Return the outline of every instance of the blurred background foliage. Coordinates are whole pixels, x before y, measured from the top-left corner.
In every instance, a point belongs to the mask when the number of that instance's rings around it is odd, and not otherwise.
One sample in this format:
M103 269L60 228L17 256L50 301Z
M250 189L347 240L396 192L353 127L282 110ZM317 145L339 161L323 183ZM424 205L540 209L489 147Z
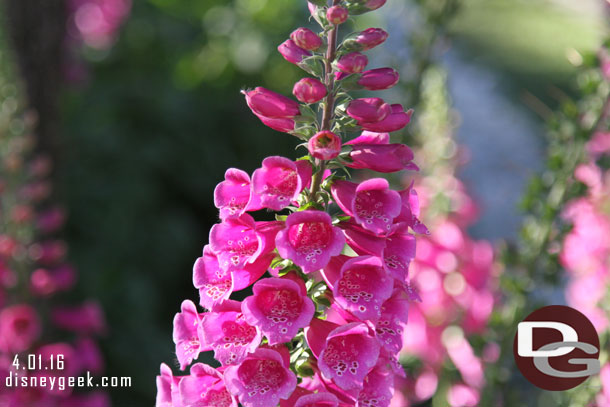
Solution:
M81 272L81 290L103 303L111 329L104 342L109 374L133 376L133 388L114 391L115 406L153 405L154 381L161 360L174 360L170 323L183 298L198 297L191 285L191 266L207 241L208 229L217 219L211 192L228 166L252 171L266 155L291 155L296 141L261 125L249 111L239 91L244 87L264 86L288 94L301 71L282 60L275 47L308 18L304 0L137 0L114 46L104 51L83 47L82 56L87 62L86 78L66 87L61 99L62 129L58 142L62 157L57 170L59 197L70 212L66 232L72 259ZM532 144L512 146L516 149L534 149L523 163L531 172L539 168L540 150L531 147L543 142L538 115L543 117L559 102L558 95L570 92L570 81L585 52L597 49L603 35L603 2L592 0L569 1L529 0L464 0L446 30L455 47L446 59L450 83L453 68L464 70L464 66L495 72L487 93L477 93L486 76L461 76L462 85L450 87L486 105L491 97L508 99L514 122L534 122L515 143L525 138ZM488 154L481 144L511 137L511 130L500 120L501 128L464 123L469 135L461 140L473 151L473 161L465 181L501 183L480 167L477 154ZM388 0L394 12L386 19L415 34L431 28L431 21L412 24L419 14L411 12L422 2L434 6L434 1ZM391 31L393 37L377 55L406 54L419 59L404 37ZM496 117L481 117L486 111L459 104L460 95L454 95L460 115L467 121L469 115L495 123ZM474 226L478 238L511 236L511 231ZM444 56L450 44L447 39L433 46L434 55ZM515 199L502 209L517 212L513 204L522 192L516 184ZM523 177L510 168L499 168L506 177Z

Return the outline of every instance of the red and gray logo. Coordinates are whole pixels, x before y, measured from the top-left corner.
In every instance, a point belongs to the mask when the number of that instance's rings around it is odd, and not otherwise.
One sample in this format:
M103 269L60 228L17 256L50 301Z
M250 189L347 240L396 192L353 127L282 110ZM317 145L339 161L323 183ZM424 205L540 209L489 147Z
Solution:
M600 343L596 330L586 316L574 309L566 306L553 305L541 308L533 312L519 324L514 340L513 349L516 364L523 375L533 384L545 390L556 391L568 390L577 386L585 381L589 376L599 373L600 369L599 354Z

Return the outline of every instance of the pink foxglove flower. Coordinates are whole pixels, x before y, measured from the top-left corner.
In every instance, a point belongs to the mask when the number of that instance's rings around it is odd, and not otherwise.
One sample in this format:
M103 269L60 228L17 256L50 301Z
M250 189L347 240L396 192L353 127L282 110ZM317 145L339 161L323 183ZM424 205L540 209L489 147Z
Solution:
M293 90L293 95L301 102L309 104L316 103L323 99L327 95L327 91L326 87L322 82L317 79L313 78L304 78L295 83Z
M348 167L358 169L368 169L379 172L386 173L390 173L405 170L418 170L418 168L412 161L414 157L413 153L409 147L403 144L390 144L378 138L370 137L359 137L347 143L352 149L349 155L351 162L347 164ZM387 133L375 133L364 131L363 134L377 134L390 135Z
M383 90L391 88L399 82L399 75L397 71L392 68L378 68L376 69L368 70L363 72L357 82L359 85L368 90Z
M346 111L349 116L357 120L360 125L361 122L372 123L382 121L392 113L392 107L380 98L363 98L351 101Z
M235 168L230 168L225 173L225 180L219 183L214 190L214 204L220 211L220 219L236 218L243 214L250 199L250 176L245 172Z
M182 378L178 385L179 393L183 406L203 406L226 407L238 407L236 399L229 393L225 384L223 376L218 370L201 363L196 363L190 367L190 375Z
M283 43L278 46L278 50L283 57L289 62L294 64L298 64L304 59L312 55L310 51L300 47L292 39L288 39Z
M249 205L257 208L267 208L278 211L294 203L303 189L310 182L312 169L309 162L302 160L295 162L283 157L275 156L264 158L262 163L262 167L254 171L252 179L252 198Z
M306 329L306 335L309 346L318 359L318 366L323 376L332 381L342 390L362 389L364 383L364 379L377 363L379 358L380 346L377 340L370 335L368 327L363 323L355 322L332 328L335 324L314 319L310 327ZM331 332L324 332L330 328Z
M197 259L193 268L193 285L199 290L200 298L200 305L205 308L211 309L217 304L228 299L234 288L235 279L233 273L221 269L218 263L218 257L211 249L209 245L205 245L203 253L203 256ZM257 272L253 269L254 265L250 264L250 268L253 272L251 275L254 280L260 277L265 271L266 265L259 267ZM242 270L238 271L238 273L246 272L248 265ZM241 277L238 281L245 281ZM244 279L249 281L249 278Z
M303 395L298 398L294 404L294 407L339 407L339 401L336 396L331 393L327 392L317 392L319 393L307 394Z
M306 50L313 51L321 47L322 45L322 40L316 33L309 29L304 27L300 27L291 33L290 37L295 44L299 47Z
M193 360L197 358L201 350L201 318L198 313L195 304L189 300L184 300L181 306L181 312L177 314L174 319L173 340L176 346L176 355L180 364L180 367L183 371Z
M260 87L258 87L253 90L244 92L248 106L255 114L270 118L293 118L300 114L299 104L291 99L270 90Z
M278 230L271 227L264 227L263 222L256 223L250 215L245 214L237 219L229 219L222 223L214 225L210 232L210 247L213 252L217 254L219 266L222 270L231 271L242 270L249 265L253 264L258 260L265 262L270 262L270 258L269 254L273 249L273 240Z
M214 352L214 357L223 365L235 364L240 362L245 359L248 354L255 351L261 342L262 336L259 328L248 324L242 312L240 302L229 300L217 306L213 311L204 314L201 324L202 330L202 335L205 345L211 347Z
M368 63L368 58L363 54L359 52L352 52L341 57L337 62L337 66L339 70L343 72L348 74L359 73L363 71L366 67Z
M169 367L163 363L160 368L160 375L156 377L157 392L156 401L156 407L182 407L184 406L181 399L179 391L179 384L185 376L179 377L175 377Z
M382 366L377 366L365 377L363 388L358 395L358 399L357 406L389 407L393 395L394 379L394 374L386 368Z
M276 241L277 250L282 257L289 259L302 268L303 272L308 273L323 268L329 261L331 257L340 254L345 243L345 239L340 229L332 225L332 219L326 212L307 210L293 213L286 218L286 227L277 234Z
M292 393L296 387L297 381L295 374L289 369L289 361L276 351L269 349L260 348L255 352L247 356L239 365L229 366L224 373L224 378L230 393L234 395L244 407L265 407L277 405L281 399L287 399Z
M388 234L391 230L394 218L400 214L402 201L400 196L396 191L390 190L388 181L382 178L370 179L358 184L347 181L338 181L334 183L331 190L334 198L336 202L346 214L353 216L355 221L365 229L377 235L383 235Z
M360 32L355 39L355 41L363 51L371 49L385 42L388 37L388 33L384 30L380 28L369 28Z
M397 131L405 127L410 121L412 113L412 110L405 112L401 104L395 104L391 106L391 113L383 119L379 121L368 122L364 121L358 123L363 129L375 132L392 132Z
M341 6L333 6L328 8L326 15L328 21L332 24L337 25L342 24L347 21L348 15L348 10Z
M376 321L380 318L382 305L392 294L394 286L392 277L386 272L381 258L373 256L361 256L350 258L342 256L341 260L330 264L323 270L324 277L332 291L337 305L349 312L358 319ZM337 266L342 262L344 262L338 271Z
M187 300L175 321L175 340L181 369L194 362L197 354L210 349L222 366L217 371L194 364L190 376L174 378L165 366L158 380L158 406L208 406L281 407L389 407L395 378L406 376L398 361L410 302L420 299L409 283L409 271L415 252L415 238L411 231L419 230L418 207L414 190L392 191L386 179L374 178L355 183L346 181L340 171L348 167L388 173L416 169L410 148L389 142L389 133L405 126L409 115L398 105L393 106L378 98L354 99L348 92L355 89L383 90L395 85L399 73L389 67L363 72L369 60L362 52L381 44L388 36L382 29L368 29L348 36L339 45L338 32L349 15L363 14L384 4L385 0L351 0L330 5L321 0L312 0L308 7L313 18L322 27L319 34L307 28L298 28L278 48L283 57L311 75L296 82L292 90L297 101L260 87L243 93L251 110L268 127L291 134L303 141L299 147L307 147L308 154L296 161L279 156L267 157L251 176L240 170L230 169L215 190L215 203L220 211L221 222L211 227L209 243L193 267L193 284L199 291L201 305L208 310L200 314L193 303ZM275 221L255 222L254 212L264 208L275 212ZM233 293L254 284L251 294L240 303L231 299ZM353 141L347 138L358 125L365 131ZM208 388L218 388L219 396L212 401ZM273 277L260 279L267 270ZM366 128L386 129L373 133ZM466 299L472 305L475 294Z
M338 156L341 151L341 140L339 136L330 131L321 131L314 135L308 142L308 150L313 157L323 160L329 160Z
M254 285L253 290L254 295L247 298L243 301L241 309L246 320L250 325L259 327L265 337L267 337L270 345L291 341L301 328L308 326L315 312L315 307L312 301L308 298L305 286L287 278L267 278L261 280Z

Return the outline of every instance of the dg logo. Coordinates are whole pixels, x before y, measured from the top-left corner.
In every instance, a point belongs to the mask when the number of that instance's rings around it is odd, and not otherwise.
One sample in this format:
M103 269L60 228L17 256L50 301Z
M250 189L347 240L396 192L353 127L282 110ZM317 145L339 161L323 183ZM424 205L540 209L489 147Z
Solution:
M599 354L599 338L593 325L583 314L576 310L566 306L553 305L541 308L530 314L523 322L519 323L513 346L513 350L516 363L522 374L533 384L545 390L556 391L567 390L577 386L586 380L589 376L599 373L600 369Z

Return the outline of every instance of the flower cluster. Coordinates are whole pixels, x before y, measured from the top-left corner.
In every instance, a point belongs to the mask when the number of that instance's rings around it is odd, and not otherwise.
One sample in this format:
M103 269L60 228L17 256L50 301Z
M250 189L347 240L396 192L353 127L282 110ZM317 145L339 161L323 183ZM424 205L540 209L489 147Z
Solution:
M33 115L20 111L20 99L14 82L8 80L11 76L4 53L0 56L0 103L0 377L2 381L0 388L0 405L11 407L27 406L53 407L85 405L93 407L104 407L110 404L108 397L104 392L74 392L67 386L63 390L47 387L17 387L17 378L32 377L49 381L55 377L78 376L88 371L95 375L104 369L103 359L94 337L105 331L105 321L101 309L95 302L89 301L77 306L60 306L54 296L71 288L76 280L75 270L66 262L66 244L57 237L65 217L63 209L48 204L52 188L47 176L51 168L51 161L43 155L34 153L34 139L29 132L33 124ZM42 364L27 364L32 357L40 358ZM10 375L15 386L6 386ZM56 363L61 354L62 368Z
M193 268L193 284L199 291L199 304L208 311L200 312L194 302L186 299L174 320L173 338L181 371L190 366L190 375L175 376L165 363L157 380L157 406L204 406L287 407L390 406L395 377L405 375L396 358L402 347L409 303L415 298L408 282L409 266L415 255L415 233L428 233L418 219L418 197L412 186L396 192L384 178L368 178L358 183L347 180L348 168L388 173L417 169L407 145L390 143L390 132L401 130L410 120L411 112L378 98L353 99L347 91L355 89L382 90L397 84L398 73L390 68L365 70L369 60L362 52L381 44L389 34L375 27L338 39L339 28L349 17L382 7L384 0L317 0L308 4L312 15L322 28L319 34L306 27L297 28L277 49L284 58L312 75L297 82L292 90L296 100L261 87L243 91L248 107L265 125L303 140L309 154L297 160L276 156L267 157L252 174L231 167L213 192L221 222L212 227L208 242ZM202 352L212 351L220 366L217 370L196 361ZM258 221L254 216L259 210L278 211L274 220ZM240 302L231 299L231 293L251 287L253 293Z
M602 349L607 348L603 342L610 334L610 311L607 306L610 300L610 236L608 232L610 228L610 171L605 170L596 164L596 160L605 156L610 156L610 132L598 131L586 145L590 161L577 167L574 176L576 180L584 184L587 189L587 194L568 202L562 214L564 220L572 225L572 229L564 238L560 256L560 260L568 275L568 280L565 293L567 303L587 316L601 335L602 341ZM610 363L606 363L602 370L600 377L602 381L603 391L596 397L599 406L610 406Z
M477 354L469 340L471 336L484 333L495 303L493 266L494 256L493 248L487 240L475 241L468 235L467 227L476 217L475 206L458 181L454 179L454 183L458 186L453 192L451 198L456 204L456 209L444 217L436 216L432 234L418 240L418 252L413 264L413 285L421 299L410 308L409 323L404 333L404 346L401 353L401 359L409 368L416 359L418 367L413 369L414 377L404 381L402 392L393 402L395 406L406 406L424 401L434 396L440 387L445 388L447 393L444 397L450 407L478 406L484 381L484 364L495 362L499 354L498 345L490 342L481 355ZM448 378L443 370L448 361L454 365L462 379L448 384L440 382ZM426 188L422 186L417 188L422 194L422 207L427 208L428 202Z

